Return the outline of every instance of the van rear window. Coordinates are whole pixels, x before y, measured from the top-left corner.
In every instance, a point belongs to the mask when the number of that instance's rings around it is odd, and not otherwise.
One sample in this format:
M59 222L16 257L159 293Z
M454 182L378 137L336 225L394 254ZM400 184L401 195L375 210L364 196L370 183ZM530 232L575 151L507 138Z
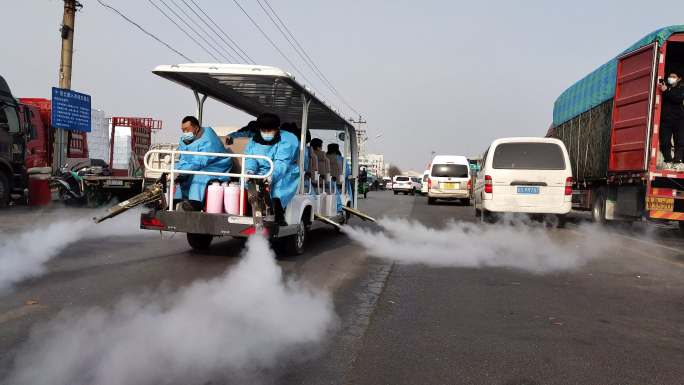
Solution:
M407 177L396 177L396 181L409 181L409 178Z
M543 170L564 170L566 167L562 150L560 146L554 143L523 142L517 143L503 143L498 145L495 150L493 160L493 169L499 169Z
M433 177L442 177L463 178L468 177L468 166L460 164L436 164L432 166L431 175Z

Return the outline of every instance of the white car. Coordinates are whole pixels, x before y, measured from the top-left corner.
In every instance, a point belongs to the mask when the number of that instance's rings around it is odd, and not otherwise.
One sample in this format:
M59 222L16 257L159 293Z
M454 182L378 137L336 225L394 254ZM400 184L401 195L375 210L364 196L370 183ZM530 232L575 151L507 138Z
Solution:
M412 181L410 176L404 176L396 176L393 178L392 189L394 191L394 195L398 195L400 192L406 195L410 193L415 195L416 187L415 182Z
M482 167L477 176L474 194L476 215L485 220L495 219L497 213L552 214L559 216L559 224L563 223L564 216L570 212L572 203L572 169L566 148L561 140L550 138L505 138L495 140L483 156Z
M430 205L435 203L437 199L454 200L458 199L465 204L470 204L470 185L471 185L469 160L464 156L446 155L437 155L432 159L428 181L428 204Z
M380 185L380 189L383 190L391 190L392 184L392 179L388 177L384 177L379 181Z
M427 195L428 191L428 181L430 173L430 171L428 170L426 170L423 175L421 187L421 194L423 195Z

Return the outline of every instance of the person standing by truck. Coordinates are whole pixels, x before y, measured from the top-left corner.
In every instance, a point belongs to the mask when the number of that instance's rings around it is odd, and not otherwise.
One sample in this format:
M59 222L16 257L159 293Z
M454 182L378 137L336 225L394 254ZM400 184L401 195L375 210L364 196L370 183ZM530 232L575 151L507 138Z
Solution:
M682 85L681 78L677 73L671 72L666 80L662 81L660 85L663 96L663 102L661 118L660 141L660 148L665 162L683 163L684 157L684 86ZM672 154L672 141L674 138L674 158Z

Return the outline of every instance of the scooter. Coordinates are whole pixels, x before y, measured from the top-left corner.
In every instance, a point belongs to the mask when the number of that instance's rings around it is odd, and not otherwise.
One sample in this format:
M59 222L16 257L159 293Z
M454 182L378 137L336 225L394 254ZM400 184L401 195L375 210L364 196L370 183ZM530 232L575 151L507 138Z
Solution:
M82 205L86 203L87 199L85 192L83 176L88 175L103 175L107 173L102 166L85 166L74 169L67 163L62 166L58 175L52 176L49 180L51 188L57 188L59 191L59 199L67 205L76 206Z

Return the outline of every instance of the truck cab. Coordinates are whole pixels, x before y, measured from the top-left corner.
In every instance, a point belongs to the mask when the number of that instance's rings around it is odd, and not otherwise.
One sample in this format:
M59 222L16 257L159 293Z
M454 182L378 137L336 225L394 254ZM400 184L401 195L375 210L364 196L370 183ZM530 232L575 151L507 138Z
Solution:
M14 189L21 189L23 186L23 180L25 173L24 165L25 139L22 110L19 103L12 95L8 85L4 79L0 75L0 206L6 206L9 202Z

